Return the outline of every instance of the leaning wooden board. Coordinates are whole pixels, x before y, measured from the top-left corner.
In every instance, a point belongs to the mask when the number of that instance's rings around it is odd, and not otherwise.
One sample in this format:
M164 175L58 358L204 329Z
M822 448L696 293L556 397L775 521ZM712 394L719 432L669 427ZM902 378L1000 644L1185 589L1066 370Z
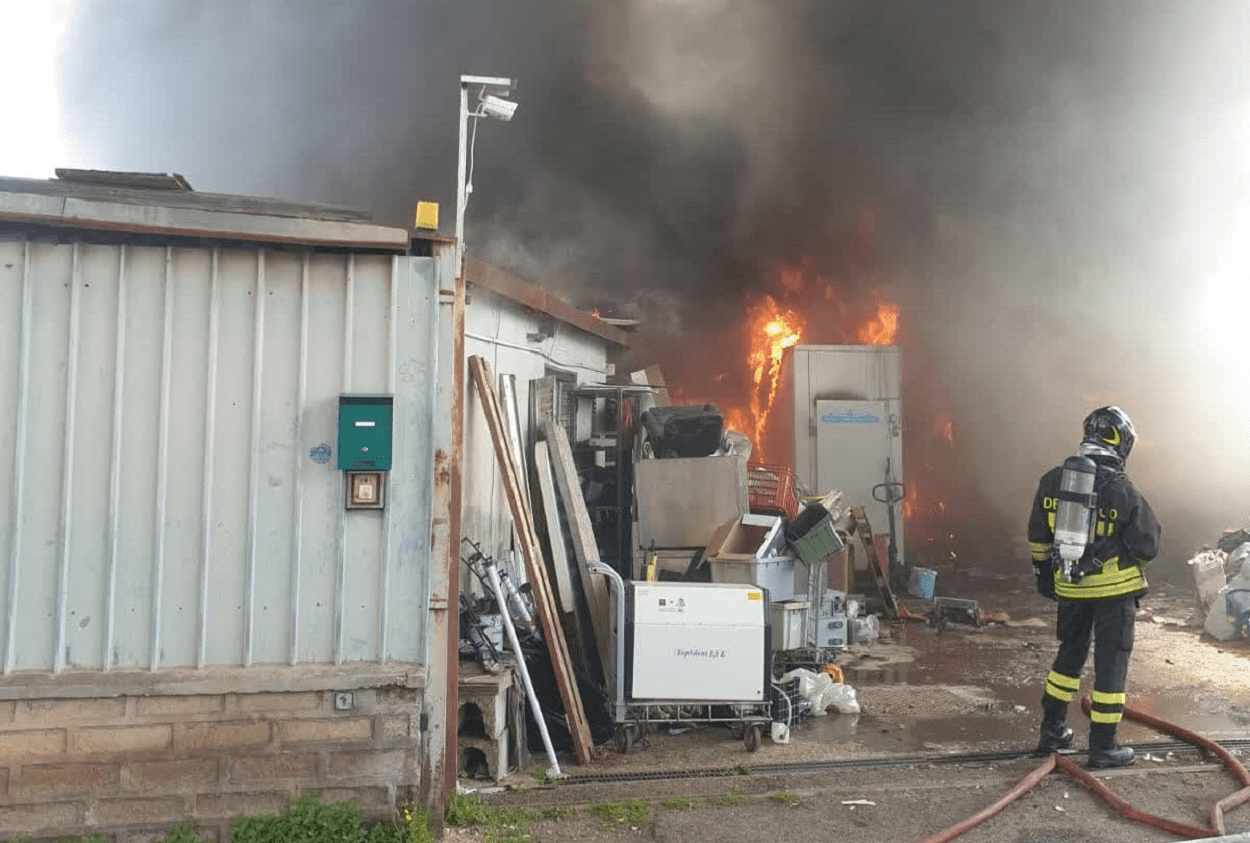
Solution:
M597 651L604 670L609 671L613 661L611 653L610 620L611 609L606 581L602 575L592 573L588 568L591 563L600 561L598 546L583 495L568 437L562 426L544 420L543 433L548 442L552 466L564 506L583 590L590 607Z
M554 597L552 593L528 501L523 493L497 396L489 363L484 358L475 355L469 358L469 366L487 423L534 599L536 609L544 634L564 708L577 759L580 764L589 764L593 757L593 743Z
M552 564L555 574L561 610L566 613L572 612L575 605L569 566L559 514L555 482L548 454L548 443L544 440L540 440L535 443L534 456L535 473L537 477L545 523L550 541L552 556Z
M854 506L851 511L854 519L855 528L865 552L866 558L878 592L889 618L897 620L900 616L899 606L881 566L876 545L864 506Z

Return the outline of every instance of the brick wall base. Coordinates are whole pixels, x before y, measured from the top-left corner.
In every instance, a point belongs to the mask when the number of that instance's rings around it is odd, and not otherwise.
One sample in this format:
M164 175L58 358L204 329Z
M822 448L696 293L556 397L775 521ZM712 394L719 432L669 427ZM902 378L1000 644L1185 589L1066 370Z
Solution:
M189 693L0 699L0 839L80 836L104 833L120 843L148 841L189 817L207 838L227 841L229 821L235 816L282 811L295 795L319 789L327 802L356 798L367 817L380 817L413 800L421 772L421 690L409 686L384 687L340 687L254 693ZM350 708L345 708L344 691L351 694Z

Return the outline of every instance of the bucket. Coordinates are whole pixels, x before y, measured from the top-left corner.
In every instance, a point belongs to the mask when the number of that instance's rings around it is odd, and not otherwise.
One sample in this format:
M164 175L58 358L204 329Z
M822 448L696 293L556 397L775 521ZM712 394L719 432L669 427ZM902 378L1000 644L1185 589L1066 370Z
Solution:
M911 596L927 600L932 600L934 595L937 572L931 569L919 568L912 568L908 583L908 591Z

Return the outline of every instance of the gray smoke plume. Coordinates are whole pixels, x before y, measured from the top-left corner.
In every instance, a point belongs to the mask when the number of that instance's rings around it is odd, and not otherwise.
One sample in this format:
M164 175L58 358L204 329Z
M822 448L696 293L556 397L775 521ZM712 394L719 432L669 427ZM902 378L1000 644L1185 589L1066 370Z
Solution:
M181 171L199 188L368 206L384 221L404 224L418 198L441 200L446 229L454 212L456 77L462 72L517 75L521 107L513 123L480 126L467 239L472 250L585 301L640 308L651 323L697 338L742 315L743 295L775 288L778 266L805 266L852 303L879 293L900 304L909 379L908 429L922 439L936 407L953 418L959 471L979 492L969 526L1000 524L1018 543L1000 548L1004 566L1022 554L1022 525L1038 474L1073 450L1085 412L1116 402L1134 415L1142 438L1129 467L1165 521L1169 557L1182 559L1225 526L1246 525L1250 462L1241 432L1250 420L1244 318L1250 87L1244 44L1250 9L1238 0L1154 4L1087 0L948 0L938 3L736 0L313 2L309 0L116 0L86 4L63 49L62 98L75 166Z

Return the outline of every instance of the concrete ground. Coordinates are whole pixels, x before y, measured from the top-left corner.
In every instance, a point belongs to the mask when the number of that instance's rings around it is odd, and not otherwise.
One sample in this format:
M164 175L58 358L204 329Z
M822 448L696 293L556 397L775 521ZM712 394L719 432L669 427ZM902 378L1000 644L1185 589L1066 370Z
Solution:
M950 624L941 633L922 623L887 625L879 643L854 647L838 659L863 708L860 714L805 718L792 732L788 745L767 740L752 754L725 727L707 726L672 734L657 728L626 756L605 747L589 769L561 761L571 780L556 785L540 782L543 763L508 777L504 789L483 788L482 797L491 804L545 808L551 818L526 820L509 830L455 832L451 837L559 841L624 839L755 841L823 839L896 842L924 838L986 807L1039 763L1022 755L1035 744L1041 685L1054 653L1053 605L1032 592L1031 578L946 571L939 577L945 594L978 599L985 614L999 621L980 628ZM1163 583L1142 604L1129 682L1129 704L1218 740L1250 740L1250 646L1202 639L1189 589ZM1053 772L1039 786L961 841L1172 841L1178 836L1128 822L1074 780ZM1178 821L1205 826L1212 802L1239 789L1233 776L1192 750L1142 752L1135 767L1099 776L1131 803ZM1121 742L1142 746L1174 740L1127 721L1121 728ZM1084 763L1086 722L1074 705L1071 719L1078 732L1078 762ZM1250 831L1250 806L1229 815L1228 831ZM944 756L991 753L990 759L960 764L942 762ZM622 800L643 800L626 812Z

